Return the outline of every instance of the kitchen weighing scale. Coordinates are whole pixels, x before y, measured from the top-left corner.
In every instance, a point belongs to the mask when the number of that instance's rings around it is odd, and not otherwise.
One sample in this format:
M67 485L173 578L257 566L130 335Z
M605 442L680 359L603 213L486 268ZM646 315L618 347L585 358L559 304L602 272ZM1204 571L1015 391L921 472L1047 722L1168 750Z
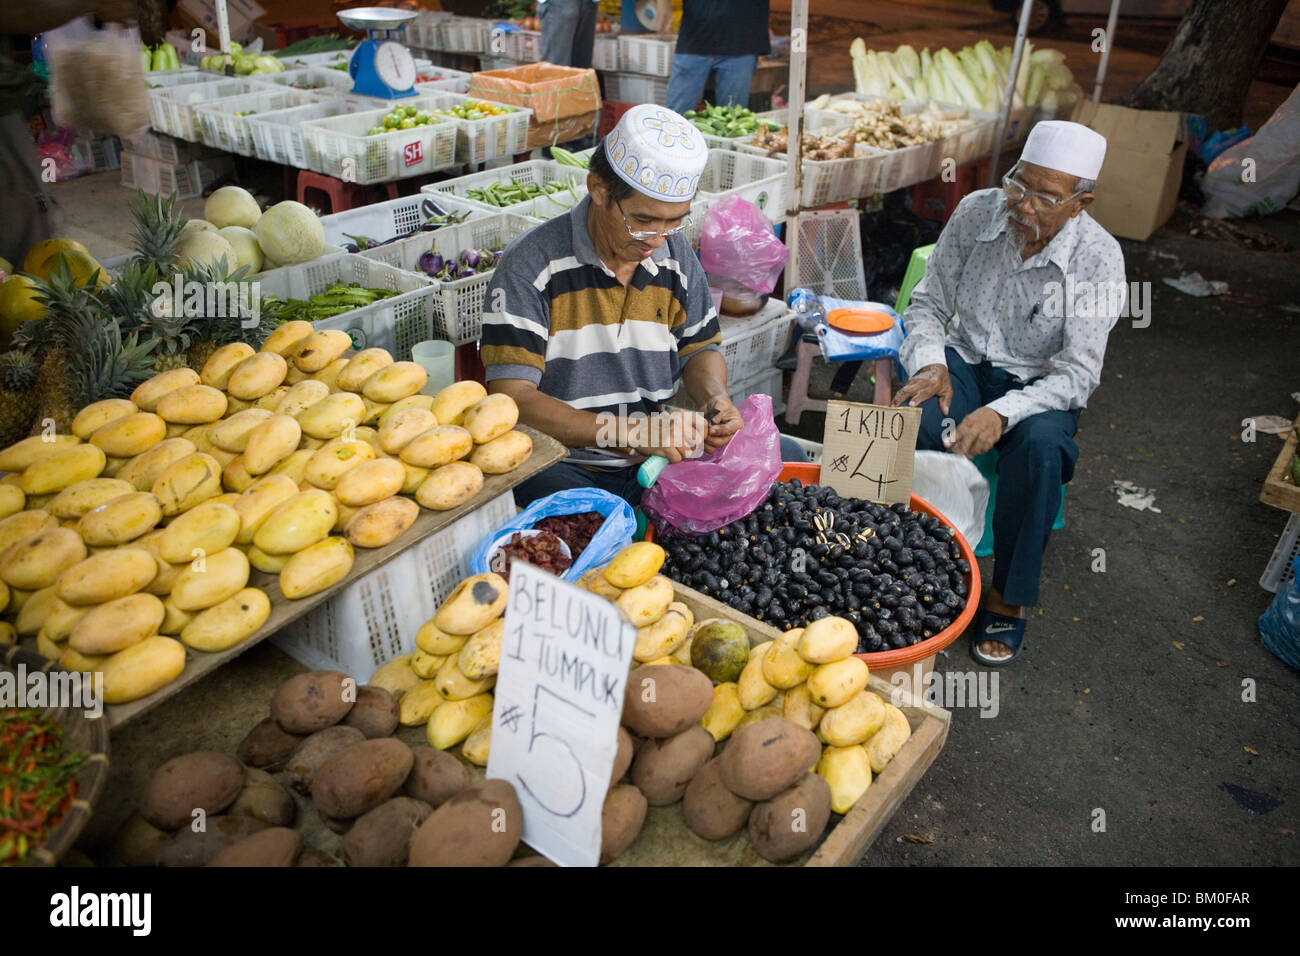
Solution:
M348 72L354 80L353 93L387 99L415 96L414 84L418 78L414 59L408 49L395 39L406 23L417 16L416 12L377 7L350 9L338 12L337 16L344 25L352 29L368 31L369 37L359 44L350 60Z

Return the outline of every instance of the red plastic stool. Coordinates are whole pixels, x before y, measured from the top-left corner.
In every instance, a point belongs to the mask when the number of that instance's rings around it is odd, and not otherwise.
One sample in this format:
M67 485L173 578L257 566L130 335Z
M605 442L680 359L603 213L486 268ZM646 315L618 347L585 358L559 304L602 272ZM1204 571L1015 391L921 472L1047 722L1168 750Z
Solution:
M297 180L297 201L306 205L312 205L308 200L308 194L328 200L331 214L370 204L374 187L355 183L346 182L337 178L306 170L299 170ZM397 199L399 195L397 183L389 182L382 185L386 192L388 199Z

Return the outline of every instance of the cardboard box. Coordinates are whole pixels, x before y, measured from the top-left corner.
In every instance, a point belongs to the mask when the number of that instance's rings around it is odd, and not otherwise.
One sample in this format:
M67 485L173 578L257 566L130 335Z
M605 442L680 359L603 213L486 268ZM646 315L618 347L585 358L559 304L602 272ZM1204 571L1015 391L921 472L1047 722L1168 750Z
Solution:
M523 107L533 111L533 122L540 124L582 116L599 110L602 104L595 70L566 67L543 62L498 70L472 73L468 90L469 95L498 103Z
M256 35L253 23L267 12L253 0L227 0L227 9L230 39L241 44L251 42ZM187 28L198 27L211 33L211 39L206 45L214 49L218 47L217 37L218 29L215 3L211 0L181 0L175 12Z
M1097 131L1107 138L1107 153L1098 181L1097 197L1087 211L1112 235L1144 241L1170 218L1177 201L1187 146L1182 139L1180 113L1140 110L1084 100L1076 106L1072 119Z
M544 123L538 123L534 120L530 121L526 143L529 150L568 142L591 134L596 128L599 112L593 112L577 116L569 117Z

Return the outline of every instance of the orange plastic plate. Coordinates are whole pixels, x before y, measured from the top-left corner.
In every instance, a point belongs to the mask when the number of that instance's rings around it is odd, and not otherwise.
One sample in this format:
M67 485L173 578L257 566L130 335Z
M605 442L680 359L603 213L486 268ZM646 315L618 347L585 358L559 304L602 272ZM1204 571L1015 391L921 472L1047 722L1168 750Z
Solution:
M893 327L894 319L886 313L875 310L842 308L830 311L827 316L827 322L834 329L849 334L861 335L882 333Z

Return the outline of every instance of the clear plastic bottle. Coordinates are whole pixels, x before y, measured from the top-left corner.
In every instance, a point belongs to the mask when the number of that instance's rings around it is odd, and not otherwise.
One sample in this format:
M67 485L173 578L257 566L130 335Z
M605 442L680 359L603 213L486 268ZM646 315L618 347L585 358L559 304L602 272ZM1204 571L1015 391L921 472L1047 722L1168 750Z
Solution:
M805 287L800 287L791 291L787 297L787 307L795 313L796 321L800 328L805 332L814 332L817 325L825 321L825 311L818 295L812 290Z

